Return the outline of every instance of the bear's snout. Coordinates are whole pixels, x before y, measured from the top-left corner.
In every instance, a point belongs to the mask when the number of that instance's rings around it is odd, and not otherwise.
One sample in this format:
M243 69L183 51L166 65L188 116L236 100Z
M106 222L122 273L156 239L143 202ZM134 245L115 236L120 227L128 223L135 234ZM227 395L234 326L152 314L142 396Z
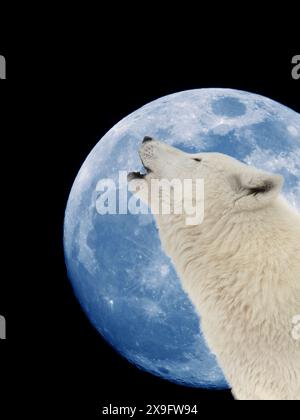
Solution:
M139 150L139 154L142 161L144 165L146 165L150 163L150 161L153 157L154 151L154 146L153 148L154 142L152 138L150 139L152 140L145 140L145 137L144 139L141 146Z
M143 144L147 142L149 142L153 140L153 138L148 136L145 136L142 142Z

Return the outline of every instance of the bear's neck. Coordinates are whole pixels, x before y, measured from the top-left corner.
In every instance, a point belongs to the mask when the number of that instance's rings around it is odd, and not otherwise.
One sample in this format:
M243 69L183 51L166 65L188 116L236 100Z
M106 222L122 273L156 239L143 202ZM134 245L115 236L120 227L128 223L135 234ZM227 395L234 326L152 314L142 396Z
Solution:
M262 290L272 288L276 291L276 284L280 282L286 269L287 259L294 255L300 255L300 217L279 201L268 208L253 212L233 213L225 213L216 218L212 212L206 212L203 223L199 225L186 225L184 215L157 216L157 222L163 247L172 260L181 279L183 287L189 294L195 295L195 288L204 300L209 297L209 291L214 285L217 289L228 288L229 293L236 286L248 288L251 284L249 295L257 293L257 289L252 287L254 282L270 282L270 285L262 285ZM267 271L270 275L266 276Z

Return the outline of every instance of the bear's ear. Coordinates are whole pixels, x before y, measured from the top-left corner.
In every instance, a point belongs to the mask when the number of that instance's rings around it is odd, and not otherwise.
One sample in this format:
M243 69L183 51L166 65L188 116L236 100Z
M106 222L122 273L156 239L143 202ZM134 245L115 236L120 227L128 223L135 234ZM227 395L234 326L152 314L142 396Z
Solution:
M238 195L237 202L239 206L244 209L250 209L262 207L273 201L279 194L282 188L284 180L281 175L271 174L260 171L253 171L251 170L236 176L235 177L235 184L237 195Z

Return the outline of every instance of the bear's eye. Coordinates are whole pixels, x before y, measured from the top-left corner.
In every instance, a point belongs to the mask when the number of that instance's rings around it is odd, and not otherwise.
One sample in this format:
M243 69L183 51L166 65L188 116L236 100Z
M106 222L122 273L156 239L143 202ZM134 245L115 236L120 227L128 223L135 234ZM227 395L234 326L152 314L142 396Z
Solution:
M200 158L193 158L194 161L200 162L203 160Z

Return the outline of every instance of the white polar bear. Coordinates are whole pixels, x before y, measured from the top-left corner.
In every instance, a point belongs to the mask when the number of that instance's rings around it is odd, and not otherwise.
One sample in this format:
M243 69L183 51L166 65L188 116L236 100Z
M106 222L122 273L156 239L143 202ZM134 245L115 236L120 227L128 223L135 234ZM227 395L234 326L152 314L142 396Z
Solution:
M152 179L204 179L204 221L197 225L186 225L184 214L155 214L163 247L173 261L185 290L201 316L201 326L208 345L215 354L237 399L248 400L300 400L300 342L292 334L294 316L300 315L300 216L280 195L283 180L281 176L266 173L244 164L228 156L217 153L188 154L146 136L139 152L147 174L132 173L128 175L129 185L142 200L149 202L146 192Z

